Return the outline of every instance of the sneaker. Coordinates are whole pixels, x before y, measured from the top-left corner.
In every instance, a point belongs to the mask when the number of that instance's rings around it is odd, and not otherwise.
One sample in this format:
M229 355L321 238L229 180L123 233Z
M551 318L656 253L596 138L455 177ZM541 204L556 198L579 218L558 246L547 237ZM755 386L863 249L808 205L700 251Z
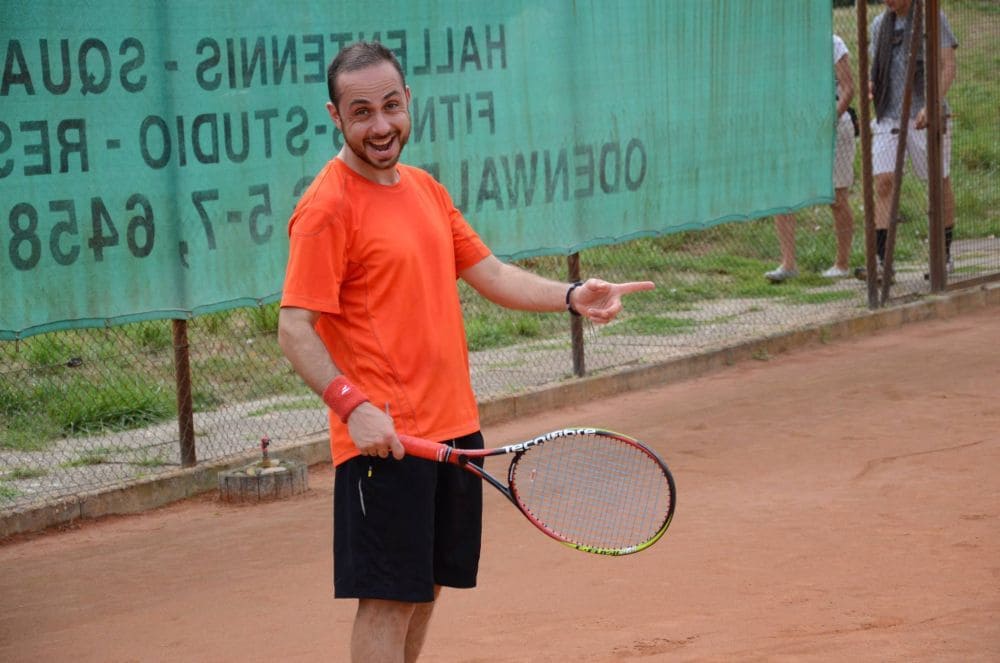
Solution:
M821 275L826 278L831 279L839 279L844 278L849 276L850 274L849 270L845 269L840 269L834 265L828 269L824 271Z
M797 270L787 270L782 265L773 270L765 273L765 278L774 283L779 283L799 275Z

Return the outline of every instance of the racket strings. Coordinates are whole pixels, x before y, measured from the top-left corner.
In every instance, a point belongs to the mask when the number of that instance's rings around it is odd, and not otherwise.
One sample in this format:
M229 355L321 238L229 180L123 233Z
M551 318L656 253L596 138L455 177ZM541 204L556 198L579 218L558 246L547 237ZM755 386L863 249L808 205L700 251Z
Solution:
M582 546L614 550L628 549L651 540L661 531L671 512L672 491L664 469L656 459L641 448L627 441L602 435L586 435L564 440L553 440L537 447L517 459L511 471L511 487L522 507L544 527L563 539Z
M574 454L547 454L553 462L546 469L545 477L560 476L559 482L549 481L547 485L538 480L540 470L536 470L531 493L525 496L525 502L546 525L564 537L575 542L598 547L621 548L640 543L654 534L663 520L650 509L648 482L641 480L642 466L640 457L632 454L612 462L607 458L595 456L585 459Z

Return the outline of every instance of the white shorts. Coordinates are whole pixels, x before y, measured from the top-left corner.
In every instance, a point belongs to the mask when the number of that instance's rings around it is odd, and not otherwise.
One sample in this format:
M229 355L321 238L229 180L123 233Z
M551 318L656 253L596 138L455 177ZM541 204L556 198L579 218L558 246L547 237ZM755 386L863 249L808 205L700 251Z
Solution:
M874 175L895 172L899 133L899 121L886 119L872 122L872 158ZM909 161L917 177L922 181L926 181L928 177L927 130L917 130L912 119L908 126L905 154L909 155ZM952 128L950 117L946 122L945 132L942 137L942 157L943 177L948 177L950 172L950 161Z
M835 189L848 188L853 184L854 178L855 137L853 123L848 113L843 113L838 121L833 172L833 181Z

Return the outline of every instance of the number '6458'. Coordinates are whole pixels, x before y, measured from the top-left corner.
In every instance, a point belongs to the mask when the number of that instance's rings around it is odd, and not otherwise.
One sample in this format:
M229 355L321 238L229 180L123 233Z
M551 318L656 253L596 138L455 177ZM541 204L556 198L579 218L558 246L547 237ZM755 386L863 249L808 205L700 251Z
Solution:
M75 264L83 250L81 231L81 215L85 225L89 219L91 232L86 244L96 262L103 262L105 249L120 245L120 234L106 205L99 196L90 199L88 219L86 212L79 214L74 200L53 200L47 205L53 222L47 234L39 231L39 212L32 204L20 203L11 208L8 220L11 235L8 250L11 263L17 270L26 271L35 268L42 258L44 242L48 247L48 252L57 264L65 266ZM147 257L154 248L155 230L153 210L147 198L140 194L132 194L125 203L125 211L133 215L128 219L125 235L127 246L132 255L137 258Z

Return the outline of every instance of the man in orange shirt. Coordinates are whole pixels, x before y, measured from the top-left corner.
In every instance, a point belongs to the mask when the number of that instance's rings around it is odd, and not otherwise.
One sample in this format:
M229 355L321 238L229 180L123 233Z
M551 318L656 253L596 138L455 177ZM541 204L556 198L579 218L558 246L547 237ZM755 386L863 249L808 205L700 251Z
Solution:
M419 654L440 586L475 587L480 549L482 506L481 480L462 470L406 456L396 431L468 448L484 447L472 385L456 279L462 278L486 298L505 307L531 311L568 311L598 323L608 322L620 311L622 295L655 287L651 282L615 284L595 279L575 284L558 283L502 262L490 252L454 206L447 191L425 171L398 163L410 133L410 92L396 56L380 44L360 42L344 48L328 67L329 114L346 141L338 155L323 168L301 199L289 223L290 249L279 322L279 344L299 375L330 407L331 448L336 469L334 511L334 596L359 599L351 643L353 661L414 661Z

